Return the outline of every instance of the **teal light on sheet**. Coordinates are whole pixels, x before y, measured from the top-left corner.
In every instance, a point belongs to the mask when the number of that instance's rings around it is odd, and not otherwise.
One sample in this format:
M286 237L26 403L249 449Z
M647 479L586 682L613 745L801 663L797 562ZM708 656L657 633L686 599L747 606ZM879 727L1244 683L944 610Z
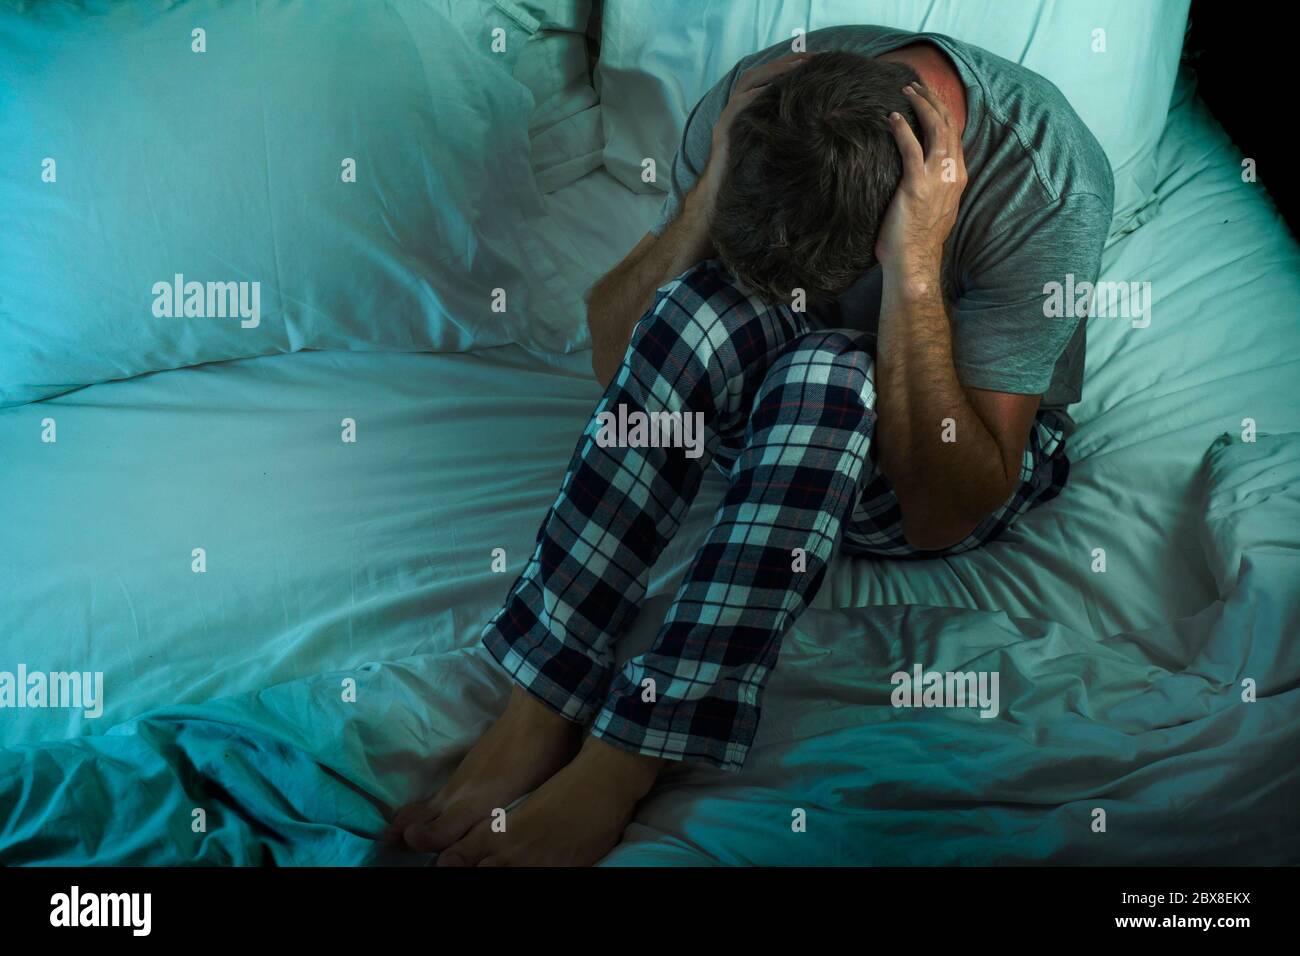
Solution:
M390 41L389 75L353 92L375 96L377 113L328 111L340 125L312 133L304 112L352 73L313 68L318 50L294 29L306 3L220 4L223 17L258 16L265 44L225 63L242 84L202 86L187 99L156 75L191 68L187 44L155 32L149 51L104 50L93 25L137 16L162 25L214 4L88 4L108 18L75 28L69 4L35 4L0 14L0 427L0 667L102 672L106 699L99 719L72 708L0 709L0 864L427 864L379 849L372 839L391 808L432 792L500 710L510 684L477 642L514 577L491 569L496 547L518 572L598 396L587 354L549 355L505 342L572 344L576 312L539 314L513 295L511 312L497 316L438 269L414 276L408 246L436 232L497 277L491 258L539 262L538 281L589 285L601 254L634 243L660 205L597 169L545 196L548 227L473 246L465 200L476 188L426 159L454 146L502 164L492 182L517 187L530 143L500 136L529 96L504 84L465 116L461 139L405 132L406 110L453 109L456 99L430 100L434 81L453 82L457 54L432 58L420 20L384 21L369 12L421 4L338 4L328 56L379 78L366 42ZM1105 250L1103 277L1153 284L1152 324L1092 323L1068 489L989 547L960 559L903 565L841 558L783 646L745 774L673 767L641 808L609 865L1294 863L1300 856L1300 654L1300 447L1299 249L1260 188L1240 181L1240 156L1182 77L1156 156L1159 213ZM142 370L248 353L237 322L160 340L120 324L109 306L149 309L151 283L176 275L237 278L260 270L276 274L253 351L302 350L127 377ZM931 669L996 669L1002 681L999 716L891 707L889 674L919 661ZM340 184L335 159L316 177L313 154L344 152L363 125L384 120L412 159L375 183L365 209L309 204ZM620 656L647 642L713 513L721 480L712 475L651 580L650 597ZM66 119L47 125L30 96L34 61L69 64L44 93ZM111 90L114 101L167 107L126 116L82 116ZM34 191L14 177L38 177L45 154L58 154L59 191ZM233 55L215 18L207 26L211 62ZM193 209L163 208L161 188L192 191ZM291 117L282 124L259 122L264 106ZM1089 568L1097 547L1108 552L1104 576ZM90 178L104 214L86 214ZM1241 442L1244 418L1256 422L1258 442ZM539 196L486 196L522 208ZM228 151L256 143L252 166ZM32 404L12 403L112 378ZM194 574L191 553L202 547L207 571ZM184 232L197 215L218 227ZM179 264L177 234L194 241ZM376 158L359 155L360 184Z

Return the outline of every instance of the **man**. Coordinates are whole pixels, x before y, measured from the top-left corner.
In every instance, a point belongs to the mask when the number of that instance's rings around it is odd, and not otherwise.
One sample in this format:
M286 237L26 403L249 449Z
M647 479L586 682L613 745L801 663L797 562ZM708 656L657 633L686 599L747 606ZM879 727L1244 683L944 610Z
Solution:
M435 797L400 810L389 833L416 849L440 852L439 864L592 864L614 847L665 760L690 760L738 771L755 734L762 688L793 619L813 600L837 542L849 553L912 559L959 553L996 538L1022 512L1059 494L1068 474L1066 405L1078 400L1083 370L1083 323L1044 316L1045 283L1096 279L1112 210L1112 177L1102 150L1054 86L1023 68L945 36L859 26L809 33L809 54L789 55L779 46L745 58L691 111L660 222L589 294L594 373L607 390L597 411L701 415L707 429L703 456L646 444L606 447L594 418L579 443L529 564L484 632L484 644L516 681L508 707ZM615 672L612 647L634 617L652 566L684 516L710 462L728 477L727 491L650 650ZM500 833L491 814L527 794Z

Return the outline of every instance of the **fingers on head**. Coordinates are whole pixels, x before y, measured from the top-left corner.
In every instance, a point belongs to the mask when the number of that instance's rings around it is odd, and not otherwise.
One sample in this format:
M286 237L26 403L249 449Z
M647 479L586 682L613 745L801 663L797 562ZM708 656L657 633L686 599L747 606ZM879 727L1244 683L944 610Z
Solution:
M918 84L910 84L902 89L913 107L921 126L930 142L936 142L943 126L942 117L928 97L917 88Z
M918 91L934 108L946 122L951 122L952 117L947 105L934 89L918 82L913 84Z
M889 114L891 128L904 163L905 169L909 166L923 164L924 160L924 153L919 141L904 117L897 112Z

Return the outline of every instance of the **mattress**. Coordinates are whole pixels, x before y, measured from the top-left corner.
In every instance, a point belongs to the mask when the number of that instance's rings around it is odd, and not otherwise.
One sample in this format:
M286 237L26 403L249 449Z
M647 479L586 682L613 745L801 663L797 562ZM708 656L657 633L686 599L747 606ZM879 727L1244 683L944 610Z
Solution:
M476 639L524 563L576 439L599 395L585 352L559 357L507 346L460 354L306 352L179 369L100 385L0 413L0 632L6 636L0 670L102 672L102 714L69 707L10 707L0 713L0 863L401 863L371 840L389 809L433 790L498 711L509 688ZM1240 469L1256 448L1223 439L1256 421L1273 475L1291 469L1300 352L1294 321L1300 278L1298 249L1259 187L1239 181L1237 152L1183 79L1161 145L1160 214L1106 249L1102 278L1152 282L1155 306L1149 327L1092 320L1069 488L981 552L921 564L838 558L819 597L786 641L744 775L674 766L644 805L610 863L1295 862L1300 856L1295 760L1279 768L1276 754L1298 752L1300 677L1280 641L1297 630L1295 537L1267 538L1294 511L1295 486L1262 476L1278 515L1238 548L1251 568L1228 568L1206 516L1223 505L1207 450ZM573 299L654 221L658 201L630 193L600 168L548 194L539 256ZM995 667L1005 676L1002 720L889 708L889 674L904 660L941 669ZM722 480L713 475L655 574L636 630L619 645L622 657L645 645L710 517ZM1267 695L1252 708L1230 708L1243 673L1270 666ZM1088 823L1099 804L1143 838L1097 838ZM808 832L791 833L791 811L808 811ZM206 810L206 831L189 827L194 807ZM495 549L504 549L507 571L493 571ZM52 418L58 441L40 440Z

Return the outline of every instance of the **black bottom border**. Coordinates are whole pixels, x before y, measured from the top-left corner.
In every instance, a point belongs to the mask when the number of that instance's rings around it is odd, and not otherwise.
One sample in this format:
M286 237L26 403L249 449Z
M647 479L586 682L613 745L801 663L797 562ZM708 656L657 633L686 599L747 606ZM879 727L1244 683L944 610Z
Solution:
M12 868L0 871L0 906L6 938L67 935L130 942L143 938L213 942L279 939L300 943L378 942L408 933L451 941L463 931L495 942L516 933L537 944L553 933L605 933L603 921L621 935L660 937L664 929L713 928L732 946L751 932L769 945L775 925L818 934L841 928L863 939L990 941L1050 932L1068 939L1098 935L1187 938L1196 935L1223 942L1240 937L1225 934L1294 928L1297 905L1295 868L1109 868L1063 867L921 869L694 868L690 869L458 870L418 867L353 869L293 868ZM149 893L149 934L139 937L131 926L54 926L51 921L69 922L75 885L80 913L89 913L88 895Z

